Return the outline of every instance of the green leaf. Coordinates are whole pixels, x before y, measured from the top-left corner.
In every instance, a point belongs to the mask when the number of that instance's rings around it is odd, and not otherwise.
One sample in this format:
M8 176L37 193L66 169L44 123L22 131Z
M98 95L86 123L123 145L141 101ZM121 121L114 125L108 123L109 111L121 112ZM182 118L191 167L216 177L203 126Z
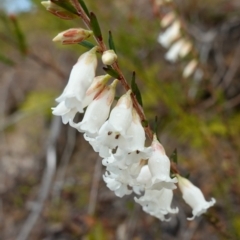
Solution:
M115 100L117 101L121 98L119 96L115 96L114 99Z
M95 14L92 11L90 14L90 21L91 29L93 30L94 34L96 37L97 38L100 40L102 40L102 35L100 27L97 19Z
M156 135L158 140L159 140L158 137L158 133L157 135L158 131L158 118L159 117L155 116L154 127L154 132Z
M178 163L178 159L177 150L176 148L171 155L170 157L170 161L171 160L177 164Z
M17 40L19 51L24 55L26 55L27 51L27 46L24 34L20 27L19 26L17 19L15 16L11 16L10 18L13 24L14 29L14 33Z
M108 67L103 67L103 69L106 73L115 78L119 79L120 76L119 75L111 66L106 66Z
M114 50L115 54L116 52L115 45L113 39L111 31L109 31L109 36L108 40L109 48L113 50Z
M75 14L78 15L77 12L70 2L69 0L52 0L50 1L61 7L69 11L70 12Z
M87 7L84 1L82 0L78 0L78 1L86 14L90 19L90 15Z
M3 55L0 54L0 62L4 63L5 64L10 66L14 66L15 64L13 60L12 62L12 60L8 58Z
M147 120L143 120L142 123L143 128L144 127L148 127L149 124Z
M88 41L85 40L79 43L78 44L85 47L89 49L91 49L96 46L92 43Z
M191 178L190 177L190 173L187 173L184 177L187 179Z
M133 93L136 97L137 100L139 104L143 107L142 99L140 91L136 83L135 78L135 72L133 72L131 84L131 88Z

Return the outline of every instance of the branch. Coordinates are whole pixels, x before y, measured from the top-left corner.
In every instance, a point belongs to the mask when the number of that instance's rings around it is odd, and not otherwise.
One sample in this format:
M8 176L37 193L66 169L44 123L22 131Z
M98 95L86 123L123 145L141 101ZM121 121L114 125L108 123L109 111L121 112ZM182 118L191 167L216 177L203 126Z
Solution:
M46 165L42 179L42 181L37 202L34 205L32 211L23 225L19 235L18 234L17 240L27 240L39 217L43 208L45 202L48 196L53 178L55 173L56 167L56 147L55 149L56 142L60 132L61 126L61 118L57 117L55 117L52 119L50 135L49 136L49 140L47 141L46 156Z

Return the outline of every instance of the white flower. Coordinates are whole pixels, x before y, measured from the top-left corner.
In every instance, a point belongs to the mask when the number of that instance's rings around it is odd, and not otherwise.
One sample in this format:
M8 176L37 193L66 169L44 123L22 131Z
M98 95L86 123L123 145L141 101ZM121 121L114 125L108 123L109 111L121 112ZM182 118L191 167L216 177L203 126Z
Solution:
M161 19L161 23L160 21L162 27L166 27L173 22L173 21L176 17L175 13L171 11L171 12L168 13L164 15L165 16Z
M207 211L208 208L212 206L216 203L216 201L213 197L208 203L205 199L203 194L200 189L192 184L189 180L178 175L178 181L179 187L182 193L183 197L183 198L188 205L192 208L192 211L193 217L189 218L186 219L191 220L192 220L197 216L199 216Z
M151 180L152 176L150 171L148 165L144 165L141 169L141 170L136 180L138 180L136 181L145 187L145 188L149 188L152 184Z
M86 132L90 134L94 134L98 132L100 128L104 123L108 117L109 115L111 105L114 99L115 93L116 83L117 85L118 80L116 80L111 84L112 85L107 87L91 102L86 111L83 119L81 122L76 124L71 121L70 120L70 125L76 128L81 132Z
M115 155L116 159L120 159L124 158L127 165L138 163L143 159L147 159L149 158L152 151L152 147L145 148L145 141L146 137L145 136L145 132L141 124L141 122L140 118L135 109L133 109L132 114L132 121L130 126L127 131L127 135L129 140L124 142L126 146L122 145L121 148L123 149L118 149L118 150Z
M125 196L123 195L128 195L132 193L132 190L129 190L126 182L122 178L123 181L118 180L116 175L115 175L112 173L108 174L107 171L104 176L103 174L103 178L107 186L110 190L115 192L116 196L121 197Z
M111 112L109 119L109 124L113 127L113 131L125 136L128 129L131 123L132 119L132 101L130 96L131 92L130 90L125 94L118 100L117 104L113 109Z
M179 57L183 57L187 55L190 51L192 46L190 42L185 40L186 39L181 39L179 40L173 44L164 57L168 60L172 62L175 62Z
M102 59L103 64L108 65L112 65L115 61L116 63L117 57L117 56L115 52L113 51L115 50L107 50L103 52Z
M170 27L165 30L165 32L160 34L158 38L158 41L162 46L167 48L168 47L179 37L180 37L180 22L177 20L175 20Z
M93 80L93 81L90 86L87 90L85 94L85 96L83 100L82 105L83 108L87 107L100 92L105 88L107 83L111 77L110 75L106 74L107 75L96 76Z
M75 116L77 112L77 109L75 108L67 108L65 104L65 101L62 102L61 102L54 108L52 108L53 112L52 113L57 116L61 116L62 117L62 121L65 125L66 124L71 121L73 121L73 119Z
M164 189L160 190L146 190L144 196L143 196L138 199L135 196L134 200L142 206L144 211L150 214L151 215L156 217L163 221L168 221L171 219L166 219L164 215L166 215L170 213L174 214L178 212L178 208L174 209L171 208L171 204L173 196L173 191L168 189Z
M65 101L65 104L67 108L77 108L79 112L83 112L82 102L85 96L87 90L93 81L95 75L95 71L97 64L97 60L96 53L97 47L94 47L89 51L81 55L77 63L74 65L70 75L68 83L63 92L55 101L60 102Z
M175 183L178 181L175 177L171 179L170 176L170 161L168 157L166 156L165 151L163 147L158 141L155 134L154 134L154 138L152 144L153 152L148 162L149 169L152 175L152 184L157 184L159 188L160 187L169 188L167 189L172 189L176 188Z
M180 40L174 43L170 48L166 54L165 57L168 61L175 62L178 58L182 47L184 42L181 38Z
M132 120L132 101L130 96L131 92L129 91L119 99L117 104L113 109L110 114L109 120L105 122L101 128L100 129L97 137L95 142L91 142L95 145L94 147L99 153L101 157L106 157L110 156L110 150L115 148L118 147L122 148L121 147L126 145L125 143L129 138L126 134Z
M186 78L187 78L192 75L196 68L198 63L196 59L194 59L190 61L185 67L183 71L183 77Z

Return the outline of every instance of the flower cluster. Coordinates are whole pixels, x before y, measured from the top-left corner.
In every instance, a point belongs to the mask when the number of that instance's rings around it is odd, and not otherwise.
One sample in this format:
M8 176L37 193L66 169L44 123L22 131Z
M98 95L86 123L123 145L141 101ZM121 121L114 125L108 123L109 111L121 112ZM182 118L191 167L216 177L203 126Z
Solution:
M181 20L172 7L167 4L172 0L164 0L158 1L156 0L156 4L162 7L166 4L168 5L168 10L161 18L160 23L161 27L165 29L164 32L161 32L158 37L158 42L164 47L169 49L165 55L166 60L174 63L179 59L185 57L191 53L193 49L193 45L188 37L184 35L183 26ZM190 77L194 73L197 78L201 78L202 74L201 70L197 68L198 62L196 58L193 58L185 67L183 71L183 77L186 78Z
M141 205L144 211L160 219L167 221L171 219L165 216L169 214L174 214L178 212L178 208L171 208L171 204L173 197L173 191L176 187L176 184L181 177L171 176L170 171L170 161L166 154L164 149L155 135L150 147L145 147L145 132L138 114L133 107L130 90L119 99L114 107L111 109L115 95L115 90L118 80L114 80L109 86L107 84L111 77L109 75L95 76L95 71L97 63L97 55L96 57L97 46L81 56L78 61L73 67L67 84L62 94L56 100L58 103L57 107L53 108L53 114L61 116L64 124L68 123L80 132L84 133L84 138L90 143L94 150L103 158L102 163L106 168L103 178L108 188L114 192L119 198L134 192L140 196L139 198L135 197L135 201ZM184 181L179 181L179 185L184 195L185 200L193 209L193 218L203 212L215 202L207 203L203 197L196 199L200 193L195 196L196 188L192 190ZM73 121L77 112L83 113L85 107L87 107L82 121L77 123ZM185 194L187 188L190 193Z
M170 160L166 154L164 148L158 140L156 134L153 135L152 144L148 147L145 146L146 135L142 123L139 111L134 104L134 95L129 85L128 91L124 94L115 103L115 92L117 84L121 79L116 79L109 83L111 76L107 74L103 75L96 75L96 70L98 62L97 55L97 51L102 52L102 63L110 67L116 64L117 56L113 49L109 50L95 46L80 56L77 62L73 67L70 74L68 82L62 93L56 100L59 104L53 108L53 115L61 116L64 124L68 123L74 128L83 133L84 137L98 154L103 158L102 163L106 168L103 179L109 189L114 192L116 196L121 197L134 193L139 196L133 199L141 205L143 210L153 216L163 221L170 221L170 215L178 213L178 208L172 208L173 191L178 185L183 194L183 200L192 207L193 218L202 214L211 206L216 202L213 198L210 202L206 201L201 191L188 180L182 177L176 172L171 172L171 164ZM53 41L59 41L63 44L69 44L78 43L90 37L94 32L82 29L70 29L58 34ZM179 23L175 21L167 32L161 37L161 41L167 44L172 43L176 38L176 29L179 29ZM67 16L68 12L64 12L58 5L54 5L50 0L42 4L52 13L63 18ZM76 113L84 113L83 119L79 122L74 121ZM187 54L186 45L184 52L182 49L183 45L181 45L181 55ZM182 41L181 44L187 44Z

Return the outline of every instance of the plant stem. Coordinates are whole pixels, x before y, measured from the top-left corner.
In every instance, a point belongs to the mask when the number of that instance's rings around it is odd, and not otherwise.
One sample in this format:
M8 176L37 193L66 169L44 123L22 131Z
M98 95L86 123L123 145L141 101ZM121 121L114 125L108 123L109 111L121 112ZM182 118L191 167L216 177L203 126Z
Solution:
M78 0L72 0L73 5L76 9L79 15L80 16L87 27L87 28L91 30L90 20L82 8ZM130 87L117 62L116 62L111 65L113 69L117 72L119 76L118 80L119 80L126 91L127 91L132 88ZM135 95L132 92L131 96L131 100L132 98L133 105L140 118L142 122L147 122L144 112L141 106L138 102ZM103 52L107 50L107 48L103 40L95 37L95 39L99 47L101 52ZM153 133L149 125L145 126L147 127L144 127L146 134L151 141L153 140ZM175 163L171 162L171 168L172 172L178 174L179 172L177 168Z

